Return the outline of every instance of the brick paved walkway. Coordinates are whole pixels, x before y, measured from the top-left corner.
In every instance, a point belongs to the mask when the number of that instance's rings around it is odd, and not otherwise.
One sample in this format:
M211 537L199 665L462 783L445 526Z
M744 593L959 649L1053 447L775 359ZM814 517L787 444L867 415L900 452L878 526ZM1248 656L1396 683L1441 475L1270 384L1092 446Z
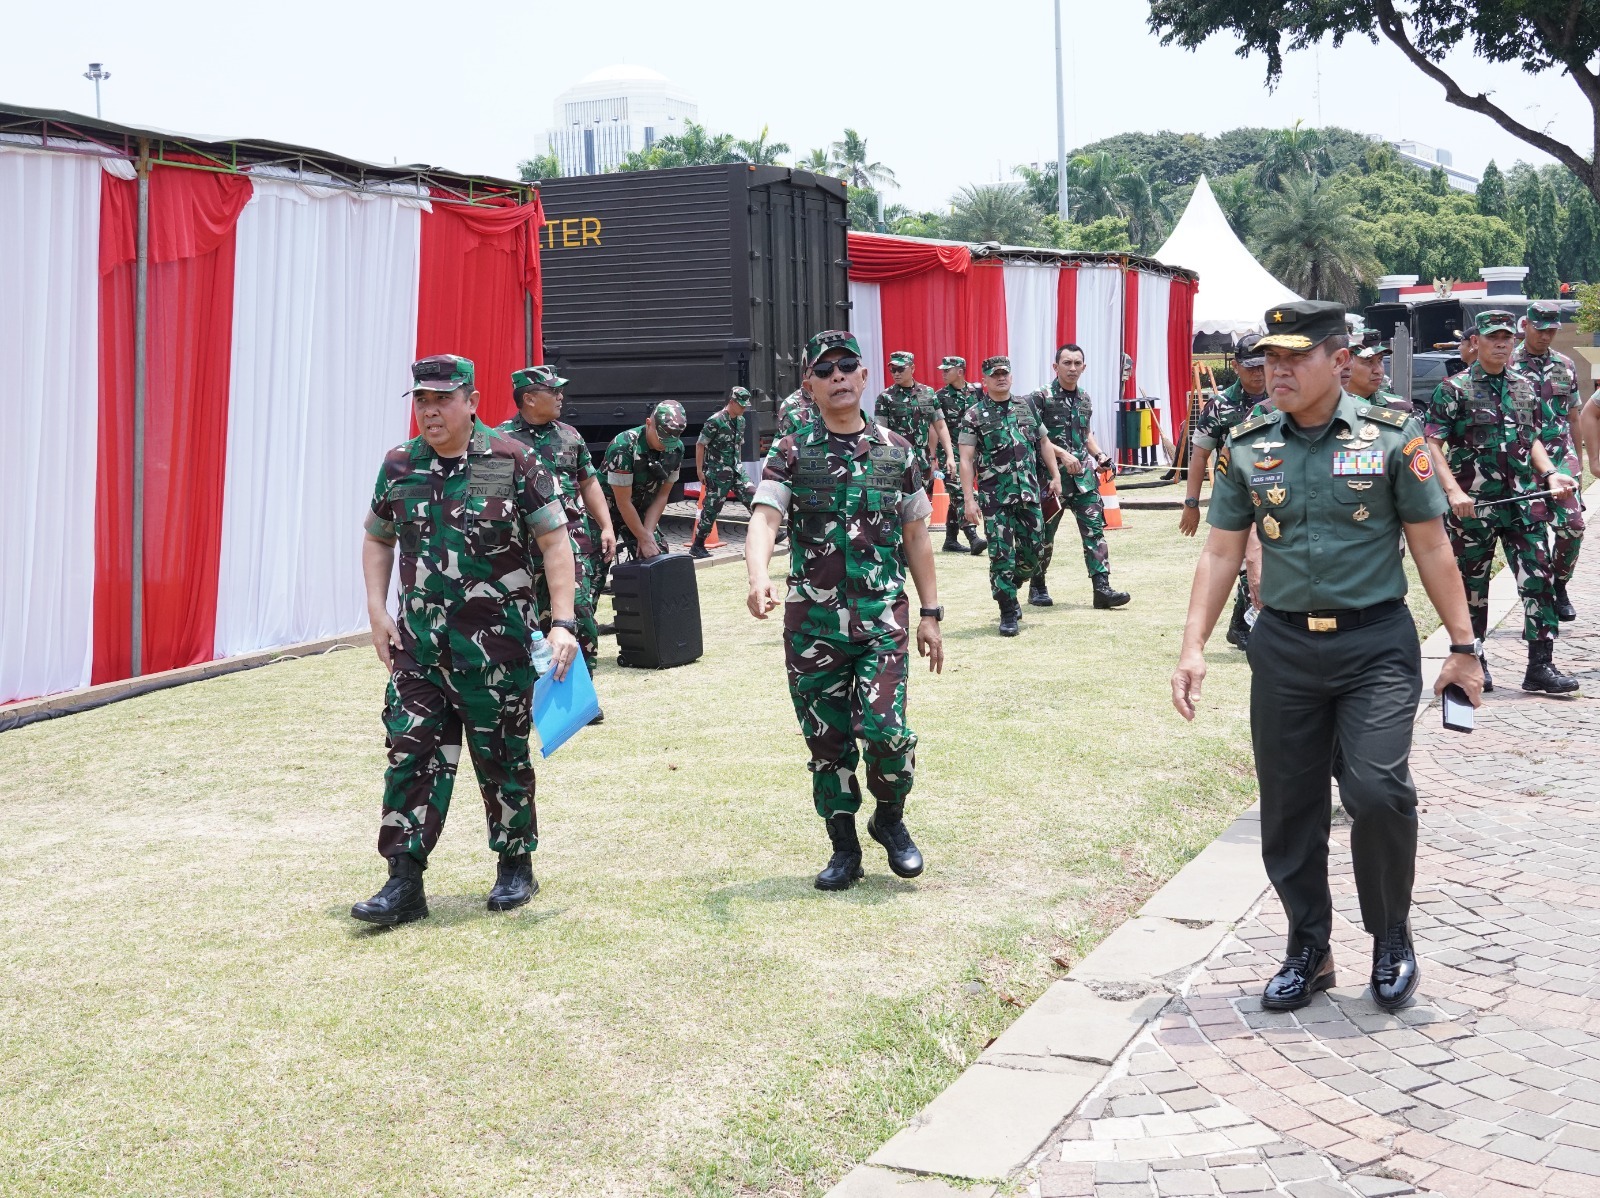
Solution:
M1281 957L1286 921L1274 895L1238 926L1076 1118L1062 1126L1038 1158L1034 1192L1045 1198L1138 1198L1269 1193L1308 1198L1418 1194L1455 1198L1600 1197L1600 547L1591 548L1572 596L1581 613L1557 644L1557 663L1580 678L1590 699L1533 698L1518 691L1525 659L1518 606L1488 643L1499 690L1487 699L1470 737L1442 731L1436 707L1421 718L1413 760L1423 810L1413 931L1425 971L1417 1004L1395 1016L1379 1010L1366 994L1371 940L1361 929L1348 858L1348 825L1335 824L1335 949L1340 985L1296 1014L1262 1012L1258 993Z

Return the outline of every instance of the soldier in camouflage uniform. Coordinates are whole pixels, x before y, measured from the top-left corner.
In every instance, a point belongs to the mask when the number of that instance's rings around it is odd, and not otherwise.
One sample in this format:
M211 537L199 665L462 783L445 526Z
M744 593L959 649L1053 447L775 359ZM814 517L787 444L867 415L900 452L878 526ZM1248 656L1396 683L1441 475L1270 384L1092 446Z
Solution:
M943 552L964 552L958 540L958 531L966 534L970 553L975 556L983 553L988 544L979 534L976 525L963 522L964 492L961 483L959 457L947 439L942 444L942 471L948 501ZM935 392L947 429L958 429L967 409L983 397L983 389L980 384L967 382L965 371L965 359L957 355L946 355L940 363L946 385Z
M1043 546L1042 492L1060 500L1061 486L1056 452L1033 407L1026 401L1014 402L1010 393L1011 373L1009 357L996 356L985 359L982 366L986 396L967 410L959 432L961 471L967 521L974 524L981 509L987 526L991 592L1000 609L999 633L1003 636L1018 636L1021 612L1017 597L1019 585L1036 572ZM1050 479L1047 487L1040 487L1040 466Z
M1434 471L1438 472L1451 508L1446 524L1465 586L1475 635L1481 640L1487 634L1487 596L1497 540L1517 577L1525 614L1524 631L1530 658L1522 689L1556 694L1569 693L1580 685L1551 664L1557 627L1544 525L1550 518L1549 500L1534 500L1478 506L1545 488L1561 493L1574 487L1571 479L1555 470L1539 434L1554 419L1525 377L1509 368L1516 318L1507 312L1490 310L1476 315L1478 360L1465 371L1440 382L1422 413ZM1413 469L1428 468L1430 460L1413 458ZM1485 691L1493 686L1485 661Z
M737 386L731 389L727 404L703 423L696 447L696 472L702 488L703 500L689 553L697 559L710 557L705 542L726 500L732 497L753 511L754 487L746 475L741 464L745 430L744 412L750 401L750 392Z
M560 486L575 563L575 607L579 641L591 673L598 661L598 629L595 618L595 586L601 571L615 554L615 535L597 471L584 438L574 427L559 420L564 400L563 389L568 380L559 376L553 367L542 365L513 372L512 383L519 413L496 428L500 432L532 448ZM540 628L548 635L551 618L549 580L543 568L536 568L534 575L536 615Z
M889 356L889 366L893 385L879 394L875 402L874 419L878 424L904 437L910 443L922 477L931 497L934 463L951 452L949 435L943 411L932 388L917 382L914 377L914 355L908 351L897 351Z
M1377 329L1367 329L1352 339L1350 377L1345 389L1356 398L1394 410L1409 413L1415 411L1412 401L1384 388L1385 376L1384 360L1387 350Z
M865 418L859 403L867 378L853 334L834 329L813 336L805 350L821 418L775 443L766 459L746 547L750 613L761 620L783 603L786 678L809 753L815 809L825 821L834 853L814 884L821 890L845 890L863 875L855 818L862 799L855 766L865 757L867 787L877 804L866 830L885 848L891 870L903 879L921 874L924 862L904 823L904 806L913 782L917 737L904 721L910 624L903 577L909 567L922 605L917 647L935 672L942 671L943 653L933 553L926 520L931 507L908 441ZM779 517L791 513L791 564L786 597L768 573Z
M661 401L644 424L618 434L609 445L604 461L612 520L622 546L635 558L649 558L668 551L667 543L657 524L681 471L683 448L681 436L688 423L685 411L678 401Z
M1057 448L1059 465L1063 473L1061 503L1046 520L1044 546L1037 571L1030 581L1029 604L1037 606L1052 606L1047 584L1047 571L1052 560L1055 537L1069 508L1076 520L1096 609L1117 608L1129 602L1130 594L1112 589L1109 580L1109 554L1105 539L1105 516L1096 472L1086 468L1091 457L1099 470L1113 470L1112 457L1100 449L1090 428L1094 409L1089 394L1078 385L1085 366L1083 350L1073 343L1059 347L1055 361L1056 380L1026 397L1042 419L1047 435Z
M383 926L406 923L428 915L422 875L446 819L464 732L485 802L490 847L499 854L499 869L487 906L497 912L526 904L537 889L529 857L537 842L534 771L528 745L533 670L529 659L531 570L537 556L548 576L555 623L550 638L559 678L576 655L572 554L559 485L532 450L487 428L478 418L471 361L446 354L414 363L414 410L420 434L385 455L367 520L362 562L375 650L390 672L384 714L389 759L377 850L389 861L389 880L376 896L352 907L353 918ZM400 546L398 624L386 608L396 542Z
M803 378L801 386L783 400L778 409L776 416L775 441L798 431L817 417L817 411L808 391L809 380L808 376Z
M1583 477L1582 458L1576 447L1573 430L1583 407L1573 360L1551 348L1561 321L1557 305L1540 301L1530 306L1523 320L1524 340L1515 351L1510 367L1525 376L1546 405L1551 420L1540 430L1540 437L1557 469L1578 480ZM1585 525L1581 492L1576 489L1562 499L1554 502L1555 512L1551 527L1551 554L1556 610L1561 621L1573 621L1577 616L1567 592L1581 549Z

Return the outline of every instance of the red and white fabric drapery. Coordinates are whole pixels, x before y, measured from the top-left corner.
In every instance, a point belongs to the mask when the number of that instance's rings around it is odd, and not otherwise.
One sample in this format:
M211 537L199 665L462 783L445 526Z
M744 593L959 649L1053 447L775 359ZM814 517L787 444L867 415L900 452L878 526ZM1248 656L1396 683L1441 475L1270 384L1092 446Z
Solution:
M525 362L529 317L538 355L538 203L470 211L399 185L359 191L265 171L246 176L157 164L150 174L143 493L141 673L358 630L367 623L359 560L361 520L382 453L409 434L408 361L422 353L458 352L476 360L486 420L510 413L510 373ZM13 432L14 461L0 481L0 704L131 674L135 328L138 186L128 161L0 144L0 356L13 365L13 386L0 393L0 408Z
M1188 387L1194 283L1159 272L1111 263L1085 262L1064 265L973 258L967 246L853 232L849 234L851 326L861 344L870 373L869 393L875 394L885 377L887 353L906 348L916 354L918 379L937 387L939 359L953 353L965 357L973 380L983 357L1004 353L1011 357L1016 385L1032 389L1049 383L1056 347L1069 341L1083 346L1088 364L1083 385L1095 399L1094 429L1097 440L1108 449L1116 444L1117 401L1124 396L1121 374L1123 352L1134 357L1135 373L1128 396L1156 397L1160 423L1173 432L1184 417L1183 397Z

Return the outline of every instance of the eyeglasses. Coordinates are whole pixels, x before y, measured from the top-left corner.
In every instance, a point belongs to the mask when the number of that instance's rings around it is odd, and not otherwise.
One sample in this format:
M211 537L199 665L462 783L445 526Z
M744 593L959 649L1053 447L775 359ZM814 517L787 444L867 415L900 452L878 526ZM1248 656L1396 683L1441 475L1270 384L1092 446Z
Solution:
M811 368L811 372L815 377L823 379L830 378L836 368L846 374L853 373L861 367L861 358L846 356L832 361L823 361L815 363Z

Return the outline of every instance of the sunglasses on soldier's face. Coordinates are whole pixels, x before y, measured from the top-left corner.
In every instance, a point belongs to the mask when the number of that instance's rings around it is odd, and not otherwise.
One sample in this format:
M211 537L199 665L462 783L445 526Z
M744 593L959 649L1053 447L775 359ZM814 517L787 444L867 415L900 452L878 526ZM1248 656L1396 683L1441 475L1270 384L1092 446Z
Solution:
M821 361L814 364L811 369L812 374L818 378L825 379L831 377L836 368L846 374L853 373L860 368L861 362L858 357L846 356L830 361Z

